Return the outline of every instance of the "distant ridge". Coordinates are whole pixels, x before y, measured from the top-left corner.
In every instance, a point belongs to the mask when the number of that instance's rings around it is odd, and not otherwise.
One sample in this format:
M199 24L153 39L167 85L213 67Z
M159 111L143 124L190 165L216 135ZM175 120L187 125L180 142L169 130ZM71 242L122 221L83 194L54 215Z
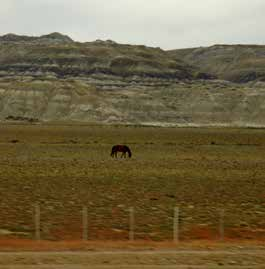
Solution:
M0 62L0 71L5 74L12 74L12 76L44 76L47 74L54 77L63 78L86 76L90 76L94 74L101 74L124 77L128 77L135 76L166 79L176 79L180 80L196 78L196 70L182 61L173 59L164 51L160 49L143 46L119 44L111 40L97 40L93 42L75 42L69 36L56 32L36 37L12 34L7 34L0 37Z
M261 81L265 82L265 45L240 45L242 44L232 45L219 44L208 47L202 47L187 49L181 49L168 51L168 54L176 59L180 59L193 66L199 68L201 72L210 73L220 79L240 83L244 83L252 81Z
M70 37L57 32L54 32L49 34L40 36L34 36L18 35L11 33L1 36L0 37L0 42L25 42L44 41L50 41L64 43L74 42Z

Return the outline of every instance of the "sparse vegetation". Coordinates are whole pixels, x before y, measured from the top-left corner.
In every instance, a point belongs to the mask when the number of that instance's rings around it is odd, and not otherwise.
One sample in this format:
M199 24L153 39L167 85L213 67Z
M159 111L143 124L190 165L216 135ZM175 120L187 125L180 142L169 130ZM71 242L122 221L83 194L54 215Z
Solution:
M265 81L265 46L245 45L214 45L214 46L202 48L186 49L169 51L168 54L177 59L181 59L190 64L198 68L207 74L212 74L218 78L234 82L244 83L252 81ZM207 76L205 76L206 80Z
M193 78L192 72L193 68L181 61L172 60L166 52L158 49L141 46L120 45L112 42L101 42L79 43L71 41L68 37L51 34L38 39L30 38L26 42L24 37L21 37L21 43L18 35L13 42L14 37L10 38L0 38L1 45L0 50L0 61L1 65L0 70L7 72L15 72L16 75L25 76L25 72L36 73L42 73L45 75L48 71L61 78L82 76L101 73L117 75L123 77L136 75L145 77L189 79ZM54 43L54 40L60 41Z
M81 211L83 204L89 207L89 239L126 239L128 235L128 208L134 205L136 214L136 238L143 239L163 240L172 238L173 206L180 206L181 239L217 239L218 233L219 209L225 209L225 224L227 238L264 239L265 233L265 214L264 197L265 183L263 172L265 168L264 153L264 129L188 129L105 126L15 125L2 125L0 134L1 152L0 189L3 196L0 205L1 214L0 229L19 232L24 231L18 237L33 237L32 215L33 211L33 204L37 202L41 204L42 236L46 239L79 239L81 235ZM111 146L118 143L128 144L133 152L133 159L111 159L110 154ZM11 139L21 141L20 143L10 143Z

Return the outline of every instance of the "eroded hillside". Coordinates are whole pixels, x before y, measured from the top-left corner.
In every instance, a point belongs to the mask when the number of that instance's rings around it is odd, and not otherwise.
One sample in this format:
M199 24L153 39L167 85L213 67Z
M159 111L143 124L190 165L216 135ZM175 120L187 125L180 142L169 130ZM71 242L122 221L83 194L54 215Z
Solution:
M209 47L205 47L190 49L175 50L167 52L176 59L181 59L198 68L203 72L208 72L220 79L241 83L245 83L251 81L265 81L265 46L251 45L216 45Z
M103 75L117 76L117 79L127 77L138 76L142 78L147 77L153 78L176 79L192 79L194 76L194 69L180 60L176 60L171 57L164 51L158 48L152 48L144 46L121 45L111 41L99 41L83 43L74 42L69 37L56 33L38 37L31 37L11 35L0 37L0 76L22 76L63 78L72 77L86 78L94 74Z
M0 37L0 120L5 121L60 121L67 122L72 121L92 123L106 123L169 126L265 126L265 87L263 83L255 81L247 84L239 84L226 81L213 79L221 74L219 65L203 69L197 62L193 65L187 56L194 50L168 52L155 48L143 46L121 45L109 40L83 43L74 42L71 38L57 33L38 37L19 36L10 34Z
M259 126L265 126L265 88L244 87L234 84L228 85L215 81L205 83L201 81L193 82L165 84L155 88L147 79L139 83L133 83L124 80L122 85L114 85L109 82L94 78L94 82L71 80L35 80L19 82L15 81L0 81L0 114L1 120L31 119L42 121L74 121L96 123L139 124L165 126Z

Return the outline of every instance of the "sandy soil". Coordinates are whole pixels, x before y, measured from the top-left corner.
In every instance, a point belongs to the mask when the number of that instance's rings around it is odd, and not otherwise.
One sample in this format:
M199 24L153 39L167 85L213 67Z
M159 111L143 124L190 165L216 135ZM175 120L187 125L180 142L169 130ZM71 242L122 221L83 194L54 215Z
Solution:
M185 269L216 268L225 268L238 269L247 268L252 269L265 268L265 244L261 242L247 241L238 241L222 242L204 241L182 242L178 244L174 244L171 242L162 242L140 241L131 242L111 241L89 241L85 242L75 241L63 241L59 242L22 240L15 240L0 241L0 269L29 269L55 268L78 269L92 268L99 269L121 269L125 268L134 269L147 269L151 268L166 269L181 268Z
M142 268L146 269L157 268L161 269L172 268L198 268L229 268L233 269L240 268L247 268L251 269L260 268L265 268L265 250L254 248L243 248L226 250L223 249L213 250L206 249L202 250L164 250L142 251L136 250L124 251L97 251L75 252L10 252L0 253L0 269L15 268L23 269L30 268L42 269L43 268L52 268L81 269L85 268L108 269L120 269L125 268L138 269Z

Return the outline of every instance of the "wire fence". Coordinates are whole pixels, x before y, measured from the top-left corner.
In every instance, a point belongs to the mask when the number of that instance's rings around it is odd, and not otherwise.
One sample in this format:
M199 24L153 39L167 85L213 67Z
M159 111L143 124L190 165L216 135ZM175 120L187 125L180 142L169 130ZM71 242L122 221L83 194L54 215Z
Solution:
M176 244L180 242L181 238L180 220L180 216L181 208L176 206L173 210L172 231L172 235L171 240ZM137 212L133 206L128 209L128 240L131 241L137 240L136 226L137 224L135 218ZM35 239L38 240L44 239L42 237L42 222L46 222L41 217L41 208L39 204L35 204L34 215ZM86 241L89 240L90 229L89 228L89 220L88 207L83 205L83 207L81 211L83 216L79 219L82 219L82 240ZM225 238L225 211L226 210L222 209L218 211L218 217L217 238L222 242Z
M146 239L151 239L161 241L166 240L170 240L177 244L181 241L193 239L210 239L223 241L227 239L231 238L231 231L233 231L232 237L236 238L255 239L261 239L265 240L265 214L263 215L257 210L258 215L253 219L254 211L249 222L238 219L238 212L232 217L234 213L224 208L212 210L211 212L204 209L203 213L197 208L187 208L179 206L171 207L166 211L159 210L158 207L151 207L149 211L144 207L135 206L127 207L125 205L100 207L88 205L76 205L73 207L69 207L65 204L58 206L49 206L39 203L37 203L25 212L14 208L13 211L2 212L2 218L0 217L0 240L5 231L10 229L10 235L8 232L4 235L16 237L26 237L37 241L44 240L92 240L104 239L119 240L127 240L131 241ZM7 218L3 218L4 214Z

